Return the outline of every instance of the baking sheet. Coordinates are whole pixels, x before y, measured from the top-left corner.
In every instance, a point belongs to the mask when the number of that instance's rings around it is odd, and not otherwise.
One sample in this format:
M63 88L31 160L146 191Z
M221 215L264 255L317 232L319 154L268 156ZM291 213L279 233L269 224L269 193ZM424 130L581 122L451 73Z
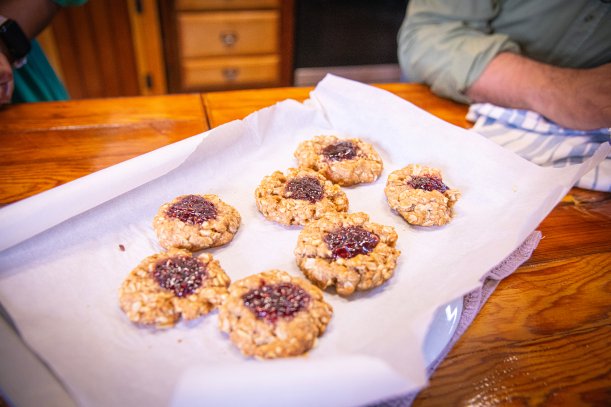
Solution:
M133 161L128 172L118 165L110 175L112 189L122 190L128 182L128 192L109 199L96 182L89 182L50 203L67 207L76 206L80 195L99 192L102 203L0 254L0 300L12 316L26 341L51 365L80 406L182 404L192 395L203 396L188 384L207 389L208 401L223 399L229 404L247 399L256 406L277 382L286 390L277 400L314 401L319 405L357 405L415 390L426 383L423 343L434 310L479 286L481 276L519 246L579 178L609 153L609 144L603 145L592 159L582 165L560 169L537 167L472 132L451 125L384 91L330 75L319 84L304 105L291 99L183 142L197 147L185 149L185 159L173 155L169 173L132 183L131 171L144 175L149 166L159 166L160 154ZM327 332L306 356L288 360L263 362L244 359L217 327L216 314L163 331L134 327L118 308L118 288L129 271L145 257L160 250L150 225L159 205L184 193L214 193L238 209L244 219L235 240L225 247L210 250L233 280L271 268L280 268L299 276L292 254L300 228L286 228L266 221L256 210L253 193L264 175L296 165L292 153L299 142L320 134L360 137L376 146L386 166L378 182L344 189L350 201L350 212L366 211L375 222L393 225L399 233L398 247L402 252L395 276L383 286L345 300L331 294L325 295L336 311ZM445 183L462 191L453 222L442 228L412 228L389 210L382 191L389 172L413 162L442 168ZM24 201L19 206L27 224L54 214L42 197ZM5 223L2 213L11 207L0 209L0 224L3 234L16 233L21 226ZM221 377L231 391L208 385L205 377ZM102 170L95 179L109 180ZM243 383L260 383L246 390Z

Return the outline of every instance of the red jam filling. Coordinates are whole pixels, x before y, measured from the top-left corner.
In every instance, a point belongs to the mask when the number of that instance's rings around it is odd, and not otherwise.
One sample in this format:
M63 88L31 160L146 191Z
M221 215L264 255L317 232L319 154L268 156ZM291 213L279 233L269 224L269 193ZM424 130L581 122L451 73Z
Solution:
M380 240L377 235L366 230L360 226L352 226L348 227L343 227L325 235L323 239L332 253L334 258L340 257L346 259L352 258L359 254L367 254L374 250Z
M314 203L321 200L323 196L323 187L317 178L310 176L303 176L305 177L294 178L288 181L285 190L287 193L289 198L310 201L308 202Z
M353 159L357 154L357 148L352 142L348 141L342 141L335 144L332 144L324 148L322 151L323 156L332 161L339 161Z
M157 263L153 272L153 277L161 287L173 291L177 297L183 297L191 294L201 286L203 278L207 275L205 265L200 262L196 259L191 257L174 257L168 259L162 260Z
M440 178L432 176L414 176L408 183L408 185L415 189L419 189L423 190L430 191L436 190L443 193L449 189L442 181Z
M170 207L166 212L169 217L176 218L188 224L201 224L211 219L215 219L217 215L217 210L213 203L197 195L188 195Z
M262 280L259 288L251 290L242 296L243 304L254 313L257 319L261 319L273 323L280 318L290 319L297 313L308 306L311 298L309 294L302 288L297 285L290 283L267 284Z

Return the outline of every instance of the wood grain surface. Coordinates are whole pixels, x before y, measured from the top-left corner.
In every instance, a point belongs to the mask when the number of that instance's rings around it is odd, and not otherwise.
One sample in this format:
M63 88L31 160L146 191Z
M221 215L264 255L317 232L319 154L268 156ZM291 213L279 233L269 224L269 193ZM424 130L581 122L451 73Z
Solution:
M27 197L190 136L200 133L208 129L200 94L89 100L65 102L54 102L8 106L0 110L0 204L7 204Z
M413 406L581 406L610 406L611 397L611 194L573 189L539 226L544 237L530 260L502 282L478 315L473 323L432 376L429 386L421 392Z
M59 60L66 86L72 98L90 98L130 96L140 95L136 56L131 38L131 28L128 10L128 2L117 2L113 0L86 1L81 7L62 7L50 25L56 42Z
M531 258L513 274L501 282L473 323L431 377L430 384L416 398L413 406L552 406L611 406L611 193L572 189L539 226L543 239ZM307 98L311 88L279 88L271 89L155 97L100 100L13 106L0 110L0 202L7 204L126 159L230 121L240 119L257 110L288 98L301 101ZM434 96L422 85L390 84L381 86L445 120L463 127L469 126L465 119L466 107Z

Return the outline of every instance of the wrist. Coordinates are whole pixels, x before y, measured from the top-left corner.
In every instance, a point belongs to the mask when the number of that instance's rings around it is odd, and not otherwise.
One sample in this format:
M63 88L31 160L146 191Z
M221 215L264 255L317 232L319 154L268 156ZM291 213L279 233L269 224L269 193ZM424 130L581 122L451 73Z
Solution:
M537 112L549 118L554 118L558 115L558 110L564 110L560 107L567 105L567 99L574 96L573 88L575 78L579 70L568 68L563 68L542 64L542 68L535 73L540 77L536 80L537 86L530 89L529 104L529 109Z
M26 63L26 57L32 47L29 40L21 28L15 21L0 15L0 52L4 54L9 61L15 68L19 68Z

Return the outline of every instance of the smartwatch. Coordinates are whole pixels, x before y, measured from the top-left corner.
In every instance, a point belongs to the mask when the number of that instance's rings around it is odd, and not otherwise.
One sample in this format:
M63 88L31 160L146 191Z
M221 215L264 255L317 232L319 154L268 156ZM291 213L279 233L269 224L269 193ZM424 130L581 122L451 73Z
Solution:
M19 68L24 65L27 61L26 57L31 48L30 41L20 27L15 21L0 15L0 41L3 43L8 54L7 56L15 68Z

